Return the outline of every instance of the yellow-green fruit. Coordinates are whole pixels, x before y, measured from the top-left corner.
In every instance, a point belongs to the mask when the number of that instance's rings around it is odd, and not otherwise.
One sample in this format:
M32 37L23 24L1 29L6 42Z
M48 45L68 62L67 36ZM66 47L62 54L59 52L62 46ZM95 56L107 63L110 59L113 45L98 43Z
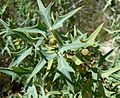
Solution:
M87 67L84 63L82 64L81 64L79 69L81 73L85 74L87 69Z
M85 56L89 54L89 50L88 49L84 49L81 51L82 55L86 55Z
M55 45L57 43L55 39L50 39L49 42L50 45Z
M86 67L82 66L81 68L80 66L80 72L84 74L86 73Z

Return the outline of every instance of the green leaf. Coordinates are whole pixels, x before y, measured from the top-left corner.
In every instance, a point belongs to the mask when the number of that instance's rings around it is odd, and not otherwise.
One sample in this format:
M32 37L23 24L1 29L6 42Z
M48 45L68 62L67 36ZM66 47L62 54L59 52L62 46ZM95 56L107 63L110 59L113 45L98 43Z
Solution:
M17 75L21 75L30 74L32 73L32 70L28 69L29 68L19 67L12 67L13 72L17 74Z
M55 22L52 27L53 30L60 28L62 26L63 22L70 18L72 16L82 8L83 7L78 7L80 8L74 9L74 10L70 12L65 15L61 16L57 15L56 21Z
M75 72L73 68L69 65L63 57L64 56L59 55L58 60L58 65L57 69L63 74L70 80L71 80L71 76L70 76L69 72L73 72L74 73ZM55 76L53 81L57 79L59 75L58 72Z
M104 89L105 93L108 98L112 98L111 95L112 95L116 92L108 91L104 86Z
M120 76L118 72L117 74L113 74L109 76L116 80L120 81Z
M58 73L56 73L53 80L54 82L59 76L60 78L60 74Z
M42 44L43 40L43 38L39 38L39 39L36 44L35 46L38 47Z
M51 20L50 15L51 17L50 13L52 4L50 3L47 8L45 8L41 0L37 0L38 6L39 6L39 10L41 18L51 31Z
M60 47L60 52L63 52L67 50L75 49L85 47L87 47L94 44L95 43L89 43L85 42L87 43L83 43L77 42L79 43L73 43L65 45L61 48Z
M8 24L6 23L1 19L0 18L0 22L5 28L7 33L3 36L5 36L11 34L16 34L11 30L13 29L9 28Z
M31 87L29 86L27 90L27 93L25 94L27 97L28 98L32 98L30 97L34 98L38 98L36 87L35 88L34 83Z
M97 73L96 73L92 71L91 70L92 74L92 78L95 80L97 80L98 76L97 78Z
M76 65L79 65L83 63L78 57L74 55L74 56L69 57L74 61Z
M48 61L58 56L57 55L55 52L54 52L45 52L44 55Z
M41 90L42 98L47 98L45 95L44 87L40 86Z
M43 31L34 27L25 27L27 28L23 28L13 29L13 31L26 33L39 33L43 35L45 37L46 36L46 32Z
M47 72L45 74L43 80L49 73L48 69L49 70L50 70L52 66L53 62L53 59L48 61Z
M6 23L1 19L0 18L0 22L7 30L9 28L7 23Z
M6 32L5 30L6 34L5 33L4 38L5 36L9 36L15 34L22 38L22 39L26 41L30 41L31 39L25 34L21 32L22 33L14 32L13 31L8 25L9 24L6 24L1 18L0 20L1 24L4 24L2 25L6 28Z
M7 44L8 42L10 46L15 50L16 50L12 40L12 38L13 37L9 36L7 38Z
M36 66L31 74L27 80L26 83L30 83L29 82L33 76L35 76L43 67L46 63L46 61L47 60L44 59L40 60Z
M107 59L108 61L108 58L113 51L115 49L110 50L107 54L104 55L100 54L100 59L98 65L99 66L101 66Z
M47 96L54 95L58 95L65 94L63 95L69 94L69 91L67 90L61 90L59 91L49 91L47 94Z
M103 71L102 70L101 74L103 78L107 78L113 73L120 70L120 66L116 66L116 67L108 69L109 70Z
M3 55L6 50L11 57L11 52L8 46L9 46L8 43L8 41L7 41L5 46L3 50L2 49L2 53Z
M73 93L75 93L73 85L66 80L67 84L72 92Z
M101 30L104 24L103 23L91 34L87 40L87 43L92 43L96 40L95 39Z
M30 42L33 40L29 37L31 36L27 36L29 35L22 32L15 32L14 34L21 38L23 40L29 42ZM9 34L9 36L11 35L13 34Z
M12 69L0 67L0 72L7 74L12 76L12 80L14 80L17 75Z
M35 57L36 59L37 51L38 49L39 51L39 47L42 43L44 38L39 38L39 39L34 46L35 48Z
M12 62L9 66L10 67L18 66L22 60L26 58L27 56L31 54L32 50L32 47L30 47L30 48L23 51L17 59Z
M83 42L85 43L79 42L77 42L77 41L70 44L64 45L60 48L60 52L63 52L67 50L75 49L85 47L87 47L95 44L94 40L95 42L95 39L102 28L103 27L103 23L89 36L89 38L85 41Z

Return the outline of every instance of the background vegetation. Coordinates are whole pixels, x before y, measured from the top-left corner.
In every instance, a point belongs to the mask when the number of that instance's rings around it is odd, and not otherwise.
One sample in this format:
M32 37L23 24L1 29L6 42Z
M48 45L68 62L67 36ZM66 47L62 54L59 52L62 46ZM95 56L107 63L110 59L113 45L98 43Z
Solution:
M0 60L0 97L3 98L120 98L120 55L119 51L120 37L120 0L0 0Z

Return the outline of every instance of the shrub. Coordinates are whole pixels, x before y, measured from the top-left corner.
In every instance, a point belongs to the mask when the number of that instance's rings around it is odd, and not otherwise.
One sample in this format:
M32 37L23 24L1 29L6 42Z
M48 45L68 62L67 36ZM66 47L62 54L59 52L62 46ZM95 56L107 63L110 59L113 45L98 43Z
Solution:
M10 75L12 77L11 82L13 83L12 90L8 92L9 97L17 97L32 98L30 97L37 98L55 98L59 97L70 98L87 98L87 97L91 98L95 97L100 98L98 97L106 98L111 96L117 93L117 90L114 88L107 88L108 81L107 80L111 74L120 70L119 66L114 67L109 69L108 67L104 66L105 58L109 56L109 55L113 50L104 55L103 56L99 50L99 46L98 41L95 41L96 37L103 27L103 23L88 37L86 33L81 33L79 29L74 26L73 31L71 32L67 31L62 31L63 23L72 16L79 11L82 7L77 8L64 15L60 16L61 15L51 13L51 9L52 3L50 3L46 8L41 1L42 0L37 0L38 5L39 9L37 12L41 18L37 22L37 24L31 27L17 28L15 29L13 28L1 19L0 18L0 23L5 27L0 34L2 39L1 44L1 55L6 55L5 59L9 60L6 67L2 66L0 68L1 76L4 75L3 73ZM14 90L18 87L19 89ZM12 88L8 88L9 90Z

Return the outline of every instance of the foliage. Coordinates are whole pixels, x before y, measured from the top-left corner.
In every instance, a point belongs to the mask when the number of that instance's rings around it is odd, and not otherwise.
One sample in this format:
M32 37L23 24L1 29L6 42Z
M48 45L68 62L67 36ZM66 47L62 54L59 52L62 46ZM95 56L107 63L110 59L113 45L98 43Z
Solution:
M109 57L113 51L113 49L103 56L99 49L99 41L95 41L97 36L102 29L104 24L103 23L96 28L92 34L88 36L86 33L82 33L75 25L71 31L63 31L64 25L66 24L65 21L69 19L80 10L84 7L80 7L75 9L63 15L56 13L51 10L53 5L52 2L45 6L41 0L37 0L39 10L35 10L39 17L35 18L35 21L31 25L33 26L27 27L23 27L29 25L18 25L14 28L11 23L4 21L2 17L0 18L1 28L2 28L0 34L1 39L0 46L1 47L0 52L0 56L5 58L5 62L1 65L0 70L0 78L5 77L4 75L8 74L9 79L13 84L12 88L19 88L19 89L11 92L11 88L7 87L8 91L6 91L9 98L15 97L24 98L57 98L61 97L66 98L100 98L119 97L120 93L119 88L119 73L120 68L119 61L116 64L116 59L112 61L112 65L111 63L107 62L105 63L108 64L107 68L104 63L109 60ZM108 2L103 10L105 10L109 6ZM105 30L110 31L106 27ZM118 60L119 55L118 53L117 59ZM0 13L3 14L4 10ZM27 19L30 20L30 18ZM23 13L18 13L21 14Z

